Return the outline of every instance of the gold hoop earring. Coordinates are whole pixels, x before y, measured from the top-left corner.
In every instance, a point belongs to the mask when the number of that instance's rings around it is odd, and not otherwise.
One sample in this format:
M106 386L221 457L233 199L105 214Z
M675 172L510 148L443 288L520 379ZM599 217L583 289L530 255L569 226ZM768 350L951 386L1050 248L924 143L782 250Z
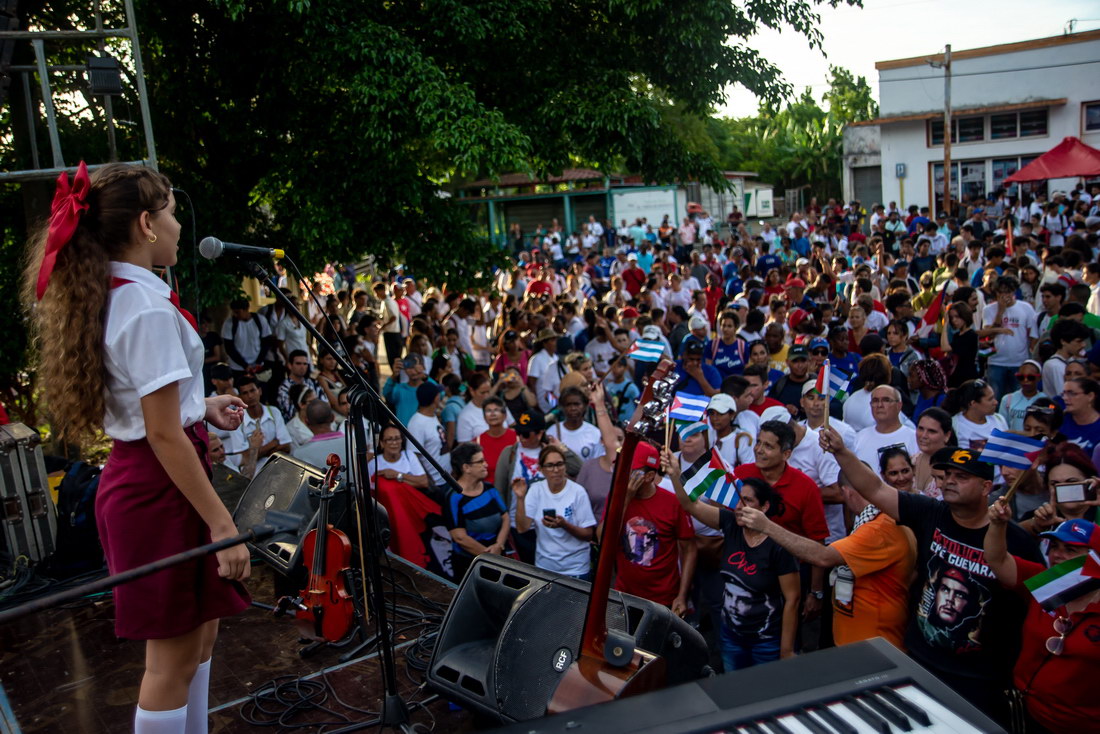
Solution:
M155 233L150 236L149 240L148 240L150 244L155 244L157 241L157 236Z

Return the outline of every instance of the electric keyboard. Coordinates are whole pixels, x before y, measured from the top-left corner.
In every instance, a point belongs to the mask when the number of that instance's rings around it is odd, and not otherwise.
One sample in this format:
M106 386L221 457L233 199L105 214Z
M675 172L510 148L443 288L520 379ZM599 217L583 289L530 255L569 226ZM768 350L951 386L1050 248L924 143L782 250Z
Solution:
M885 640L880 638L812 653L650 693L540 719L521 722L495 730L495 734L549 734L559 732L571 734L625 732L775 734L1004 734L1002 728Z

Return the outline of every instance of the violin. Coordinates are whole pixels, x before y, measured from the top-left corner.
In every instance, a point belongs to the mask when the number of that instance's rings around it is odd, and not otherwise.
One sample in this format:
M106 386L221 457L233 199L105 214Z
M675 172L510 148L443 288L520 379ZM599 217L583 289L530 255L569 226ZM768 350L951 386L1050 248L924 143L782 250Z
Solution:
M624 441L615 464L595 575L586 612L579 654L562 677L548 706L547 713L553 714L662 688L667 683L667 669L663 657L635 648L633 639L628 633L608 630L606 618L609 590L618 551L618 534L621 530L634 452L645 434L656 430L667 417L667 409L673 398L675 381L666 379L674 364L664 359L651 375L633 416L628 424Z
M326 460L327 468L320 492L320 502L316 527L307 534L302 545L302 553L309 570L306 587L302 590L297 604L296 619L299 631L303 638L317 641L338 642L350 635L355 619L354 601L347 588L353 547L345 533L329 525L329 508L340 469L339 455L330 454Z

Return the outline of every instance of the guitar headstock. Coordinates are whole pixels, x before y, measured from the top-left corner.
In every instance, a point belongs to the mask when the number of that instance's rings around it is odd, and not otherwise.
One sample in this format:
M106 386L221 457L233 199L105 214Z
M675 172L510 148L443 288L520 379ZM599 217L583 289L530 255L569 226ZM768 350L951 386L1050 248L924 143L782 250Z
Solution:
M648 379L635 411L627 425L628 429L644 435L661 428L667 417L667 413L673 399L677 380L673 371L674 363L669 360L662 360Z

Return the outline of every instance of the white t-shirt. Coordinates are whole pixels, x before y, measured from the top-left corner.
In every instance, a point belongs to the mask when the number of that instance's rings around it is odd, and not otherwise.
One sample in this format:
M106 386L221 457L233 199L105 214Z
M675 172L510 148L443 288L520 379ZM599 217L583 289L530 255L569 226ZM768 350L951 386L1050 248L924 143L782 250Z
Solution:
M530 486L525 499L525 511L536 531L535 565L540 568L573 576L582 576L590 571L589 543L575 537L563 528L550 528L541 523L545 510L554 510L557 515L574 525L583 528L592 527L596 525L589 498L584 488L567 478L563 489L557 493L551 492L546 481L540 481Z
M286 424L287 431L291 438L291 447L292 451L297 448L312 440L314 434L304 423L296 413Z
M239 470L244 451L249 449L249 437L255 429L258 423L263 437L261 442L261 446L275 439L280 444L290 445L292 440L280 411L272 406L262 405L263 411L259 418L253 418L245 410L242 425L231 434L225 442L225 446L227 453L227 462ZM258 457L255 469L257 474L271 457Z
M620 354L610 341L601 341L598 339L594 339L586 345L586 351L592 360L593 367L598 375L603 375L609 371L611 359Z
M798 469L811 478L820 488L838 482L840 468L834 457L821 449L819 432L815 429L806 426L806 435L795 447L788 461L790 465ZM846 536L847 532L844 520L844 506L840 504L824 504L826 522L829 530L829 535L826 539L827 543ZM831 420L830 425L841 422Z
M483 408L474 404L473 402L469 402L461 410L456 421L455 438L456 442L467 442L475 440L480 434L488 430L488 425L484 418Z
M602 441L602 435L599 429L588 423L582 422L579 428L572 430L567 428L563 422L559 422L551 430L553 435L578 456L585 460L602 456L606 453Z
M708 428L709 440L709 445L718 449L719 453L732 468L744 463L755 463L754 446L759 428L760 418L750 411L746 410L736 415L732 425L732 432L724 438L719 438L713 428Z
M204 349L200 336L169 301L171 291L166 283L144 268L127 263L111 262L111 276L133 281L109 291L104 340L104 358L107 391L103 430L113 439L127 441L139 440L146 437L144 417L141 407L142 398L173 382L178 383L181 424L186 427L203 420L206 410L203 392L202 370Z
M552 352L547 352L545 349L541 349L529 358L527 372L527 377L538 379L550 364L557 359L557 355Z
M849 395L843 404L843 419L853 430L857 431L875 425L870 406L871 394L869 390L862 388Z
M1024 301L1017 301L1002 314L1001 323L994 323L999 305L995 302L985 306L983 313L983 323L986 329L997 326L1009 328L1012 334L999 334L994 337L995 353L989 357L988 364L996 366L1015 367L1020 365L1029 358L1030 338L1038 338L1037 317L1034 308Z
M261 356L261 339L271 334L270 328L266 319L254 313L248 321L237 321L236 338L233 334L234 317L227 318L222 326L221 335L224 342L233 345L241 357L249 363L241 366L230 356L228 356L230 369L243 370L252 364L257 364Z
M560 359L557 355L553 355L551 359L546 363L536 380L535 393L540 408L544 413L549 411L552 407L549 396L553 396L556 404L558 396L563 369Z
M437 417L425 415L417 411L410 419L407 427L414 438L421 444L428 454L434 458L446 469L447 463L443 454L443 449L445 434ZM439 486L443 484L442 476L429 462L421 460L433 486Z
M374 475L385 469L390 469L398 473L408 476L424 476L426 472L421 463L413 456L409 450L404 450L398 456L397 460L392 462L386 459L383 454L379 454L367 464L373 480Z
M284 316L275 326L273 330L275 337L284 344L287 356L296 350L304 351L308 357L310 353L306 337L307 333L305 328L300 321L295 325L294 320L288 316Z
M881 476L879 459L881 450L891 446L902 444L912 459L920 452L916 440L916 433L914 429L904 425L889 433L881 433L872 425L859 431L856 436L855 451L857 458L866 463L877 473Z
M999 413L988 416L984 424L978 424L968 419L961 412L953 416L952 422L958 445L962 448L971 448L971 441L988 441L994 429L1008 430L1007 422Z

